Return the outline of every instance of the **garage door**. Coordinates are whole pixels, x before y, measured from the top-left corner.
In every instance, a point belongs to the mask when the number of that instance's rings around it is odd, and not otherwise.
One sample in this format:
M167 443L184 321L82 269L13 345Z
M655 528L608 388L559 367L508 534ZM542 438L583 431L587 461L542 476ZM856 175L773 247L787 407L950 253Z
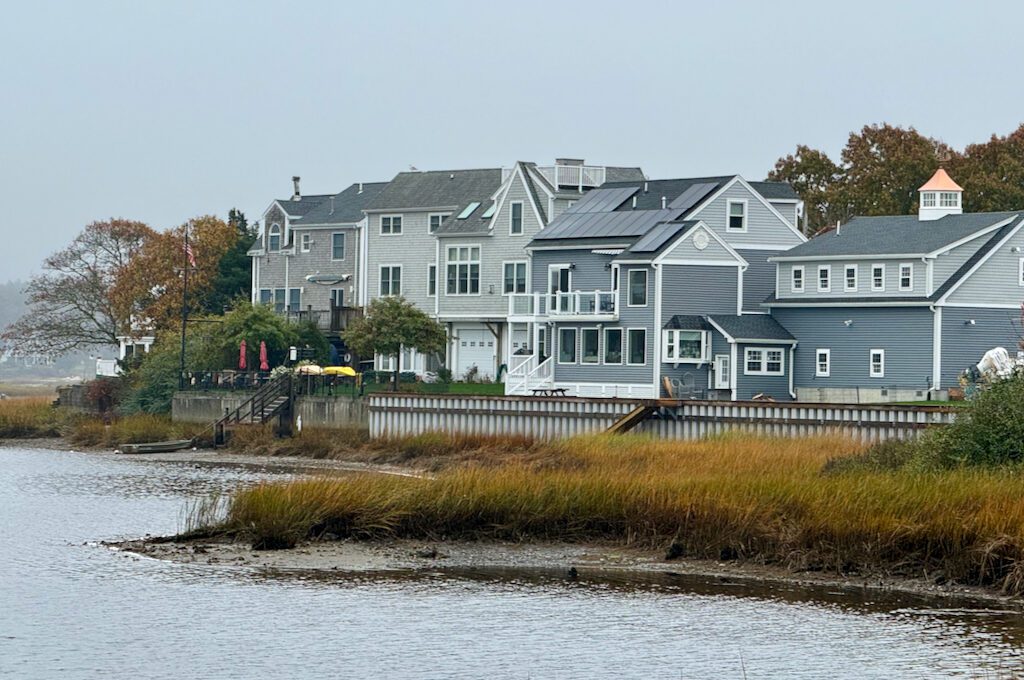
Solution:
M461 381L474 366L478 369L478 377L494 378L495 337L489 330L457 330L458 341L457 362L455 373L455 377Z

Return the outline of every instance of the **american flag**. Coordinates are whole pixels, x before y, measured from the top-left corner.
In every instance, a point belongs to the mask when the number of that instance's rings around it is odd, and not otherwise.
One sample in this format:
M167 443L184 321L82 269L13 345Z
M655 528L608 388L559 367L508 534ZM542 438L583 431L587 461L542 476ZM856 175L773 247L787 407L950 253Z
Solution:
M195 256L194 252L191 245L188 241L187 236L184 245L184 251L190 266L193 268L197 267Z

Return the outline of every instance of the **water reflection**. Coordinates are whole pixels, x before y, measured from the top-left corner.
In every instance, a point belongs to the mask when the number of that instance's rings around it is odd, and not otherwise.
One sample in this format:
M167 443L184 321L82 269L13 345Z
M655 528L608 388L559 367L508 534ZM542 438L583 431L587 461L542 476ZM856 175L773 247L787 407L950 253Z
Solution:
M0 527L0 583L0 674L29 678L113 676L251 678L387 677L394 678L481 677L744 677L1011 677L1024 673L1022 618L1016 612L872 591L832 592L781 585L760 586L665 573L637 574L581 569L575 581L562 570L475 568L347 574L173 564L114 552L95 543L99 539L174 531L186 500L283 475L279 472L143 462L84 454L0 449L0 491L8 510Z

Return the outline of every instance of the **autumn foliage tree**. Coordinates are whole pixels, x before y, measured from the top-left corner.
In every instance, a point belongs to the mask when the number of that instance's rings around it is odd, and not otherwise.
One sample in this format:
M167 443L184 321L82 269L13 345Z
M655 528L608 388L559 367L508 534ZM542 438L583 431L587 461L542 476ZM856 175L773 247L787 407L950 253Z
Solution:
M125 304L114 291L130 269L130 265L156 234L150 227L141 222L123 219L112 219L91 223L65 248L50 256L43 262L43 273L32 277L25 289L31 311L5 329L2 338L19 353L58 355L74 350L117 344L117 336L130 326L131 305Z
M808 232L812 234L836 223L860 215L912 214L917 211L918 189L940 166L945 166L964 190L964 208L968 211L997 211L1021 209L1024 205L1024 125L1005 137L993 136L987 143L968 145L963 152L958 152L939 140L924 136L915 129L882 124L865 126L858 132L851 133L837 163L832 161L824 152L802 145L794 153L779 159L768 176L768 180L789 182L805 202L808 219Z

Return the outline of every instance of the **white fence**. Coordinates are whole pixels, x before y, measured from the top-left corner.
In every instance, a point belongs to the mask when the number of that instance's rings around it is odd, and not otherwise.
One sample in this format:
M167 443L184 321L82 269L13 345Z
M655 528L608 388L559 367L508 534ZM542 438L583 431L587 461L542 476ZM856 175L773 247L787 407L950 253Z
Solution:
M775 436L803 436L841 432L865 441L878 441L916 436L927 426L948 424L955 416L955 408L936 406L812 404L795 402L731 402L568 398L541 398L514 396L482 397L435 395L375 395L368 396L370 436L374 438L406 436L433 431L473 434L510 434L527 435L541 439L553 439L606 430L620 418L641 405L656 407L652 417L640 424L636 430L666 438L695 439L732 430Z

